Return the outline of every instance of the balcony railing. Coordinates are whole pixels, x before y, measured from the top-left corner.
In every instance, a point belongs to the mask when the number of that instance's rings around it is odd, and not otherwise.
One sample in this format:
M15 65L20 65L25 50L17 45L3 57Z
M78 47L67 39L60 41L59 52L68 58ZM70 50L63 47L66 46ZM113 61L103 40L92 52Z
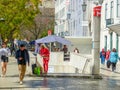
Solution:
M114 19L112 18L108 18L110 19L106 19L106 26L109 25L114 24Z

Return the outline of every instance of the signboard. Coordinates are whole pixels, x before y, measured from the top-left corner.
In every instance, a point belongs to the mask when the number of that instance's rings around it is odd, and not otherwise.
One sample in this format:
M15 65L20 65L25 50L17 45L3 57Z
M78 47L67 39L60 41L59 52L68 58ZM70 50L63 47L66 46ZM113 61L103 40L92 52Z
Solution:
M48 30L48 35L51 35L52 34L52 30Z
M48 73L54 73L54 66L49 66L48 69Z
M93 8L93 16L97 16L100 17L101 15L101 6L97 6Z

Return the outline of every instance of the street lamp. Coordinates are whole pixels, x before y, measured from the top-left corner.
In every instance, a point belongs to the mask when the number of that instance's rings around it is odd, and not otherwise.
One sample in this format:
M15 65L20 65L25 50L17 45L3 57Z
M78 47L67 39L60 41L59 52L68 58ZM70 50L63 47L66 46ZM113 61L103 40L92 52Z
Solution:
M84 13L86 11L87 3L86 5L85 0L82 5L82 9Z
M85 1L84 1L82 5L83 15L83 22L82 23L85 23L86 21L86 9L87 5ZM86 28L87 27L83 24L83 35L84 37L87 33Z
M67 19L68 21L71 17L71 13L67 13Z
M101 5L103 2L103 0L98 0L99 4Z

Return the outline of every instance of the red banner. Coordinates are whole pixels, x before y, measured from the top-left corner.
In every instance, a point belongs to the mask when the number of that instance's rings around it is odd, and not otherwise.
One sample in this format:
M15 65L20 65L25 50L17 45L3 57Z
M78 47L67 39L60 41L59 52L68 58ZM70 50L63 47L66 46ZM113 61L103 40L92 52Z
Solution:
M101 6L97 6L93 8L93 16L97 16L100 17L101 15Z

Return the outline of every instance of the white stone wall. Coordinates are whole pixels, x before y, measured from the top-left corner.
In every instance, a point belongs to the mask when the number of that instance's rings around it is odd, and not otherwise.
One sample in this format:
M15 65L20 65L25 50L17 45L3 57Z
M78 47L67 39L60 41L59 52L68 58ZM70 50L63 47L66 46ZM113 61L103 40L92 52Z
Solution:
M91 74L91 66L92 68L91 64L92 66L91 61L91 56L84 55L80 54L70 53L70 61L64 61L63 55L64 57L63 52L50 52L50 57L49 66L48 73L82 73ZM38 63L42 65L42 58L41 60L39 53L37 56L37 61L40 62ZM89 58L89 62L88 60Z

